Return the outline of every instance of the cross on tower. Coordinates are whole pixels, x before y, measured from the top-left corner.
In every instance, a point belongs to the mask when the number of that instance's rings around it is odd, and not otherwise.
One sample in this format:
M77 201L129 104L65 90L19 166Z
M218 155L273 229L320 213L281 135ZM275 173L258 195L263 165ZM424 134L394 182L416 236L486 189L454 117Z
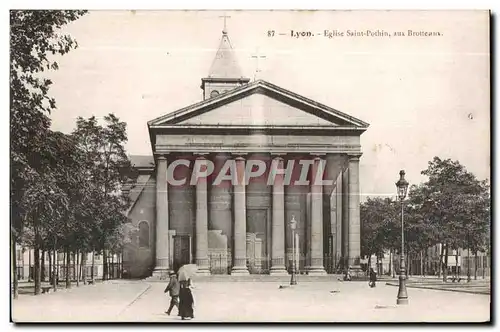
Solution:
M259 55L259 50L258 47L255 54L251 56L252 58L256 59L256 68L254 76L254 82L256 79L257 73L261 72L261 70L259 68L259 59L264 59L267 57L264 55Z
M224 33L222 34L227 34L226 23L226 18L230 18L232 17L227 15L223 14L225 15L219 16L219 18L224 18L224 27L222 32Z

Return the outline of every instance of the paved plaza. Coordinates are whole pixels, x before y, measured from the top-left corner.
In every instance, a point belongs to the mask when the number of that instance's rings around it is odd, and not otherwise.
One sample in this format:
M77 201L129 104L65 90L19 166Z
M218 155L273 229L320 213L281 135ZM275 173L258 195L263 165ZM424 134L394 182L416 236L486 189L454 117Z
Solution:
M112 281L106 283L76 287L69 290L38 296L22 296L13 302L13 319L18 322L35 321L84 321L149 322L175 322L188 324L194 322L444 322L482 322L490 320L490 296L486 295L413 288L408 288L409 306L396 306L397 287L387 285L383 282L378 283L376 288L369 288L366 282L300 282L294 287L279 288L284 282L195 282L195 318L190 321L182 321L174 308L173 316L169 316L164 313L170 299L163 292L166 284L162 282L128 281Z

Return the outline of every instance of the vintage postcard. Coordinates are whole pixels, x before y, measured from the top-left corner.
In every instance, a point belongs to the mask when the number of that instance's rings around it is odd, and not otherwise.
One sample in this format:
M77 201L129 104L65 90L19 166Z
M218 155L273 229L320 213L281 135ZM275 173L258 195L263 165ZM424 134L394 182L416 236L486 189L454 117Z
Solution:
M179 10L60 11L12 10L10 14L11 216L11 321L16 322L313 322L489 322L491 318L490 11L423 11Z

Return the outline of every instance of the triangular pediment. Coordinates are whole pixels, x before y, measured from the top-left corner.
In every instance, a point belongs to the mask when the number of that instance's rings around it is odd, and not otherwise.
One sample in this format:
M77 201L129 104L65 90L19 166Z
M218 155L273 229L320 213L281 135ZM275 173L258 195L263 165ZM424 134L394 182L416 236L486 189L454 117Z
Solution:
M214 98L208 99L148 122L149 127L196 125L213 126L219 125L230 126L254 126L254 125L275 127L302 126L312 127L316 126L364 128L368 127L367 123L324 105L264 81L260 80L227 92Z
M203 125L268 125L272 126L287 125L300 125L304 126L327 125L333 125L329 121L308 113L263 94L256 93L244 97L238 100L230 102L210 111L180 122L178 124Z

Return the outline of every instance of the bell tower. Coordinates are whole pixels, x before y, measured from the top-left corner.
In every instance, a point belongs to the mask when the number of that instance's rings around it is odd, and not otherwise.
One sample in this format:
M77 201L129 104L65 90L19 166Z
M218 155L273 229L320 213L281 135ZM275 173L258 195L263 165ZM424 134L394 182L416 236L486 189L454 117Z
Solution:
M219 95L249 82L250 78L245 78L242 74L239 66L228 35L226 27L226 18L230 16L224 16L224 28L222 31L222 36L218 50L210 68L208 77L202 78L201 88L203 91L203 96L204 100L215 97Z

